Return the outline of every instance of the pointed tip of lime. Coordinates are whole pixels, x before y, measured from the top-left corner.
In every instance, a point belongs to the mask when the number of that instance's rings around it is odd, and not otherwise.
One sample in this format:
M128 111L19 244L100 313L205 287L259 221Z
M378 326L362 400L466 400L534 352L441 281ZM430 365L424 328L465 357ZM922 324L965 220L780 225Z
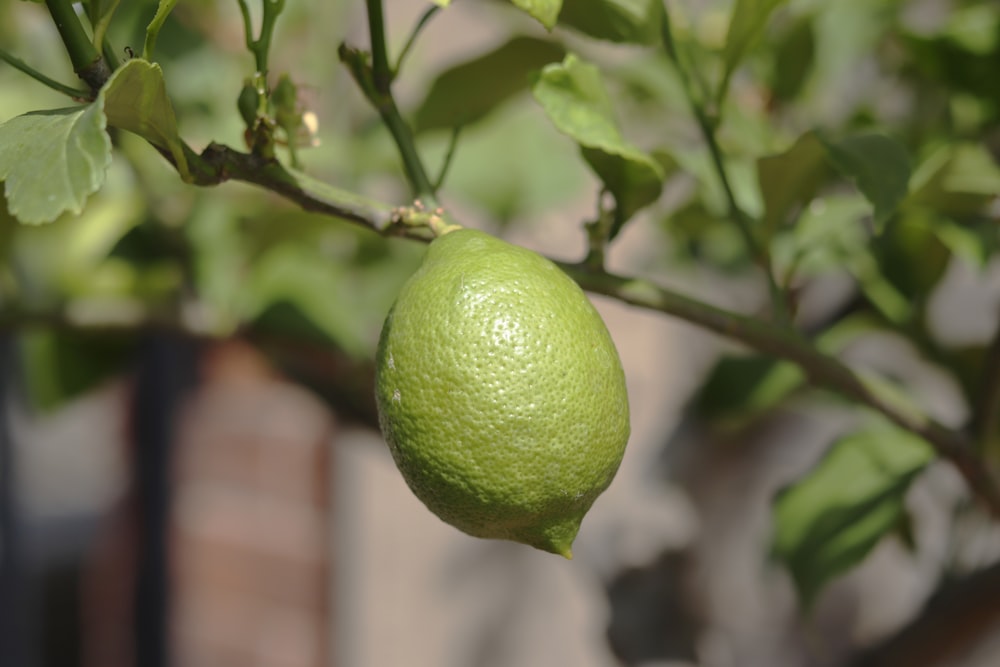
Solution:
M561 556L569 560L573 559L572 546L579 529L583 516L563 520L539 530L533 530L530 535L524 535L515 539L538 549Z

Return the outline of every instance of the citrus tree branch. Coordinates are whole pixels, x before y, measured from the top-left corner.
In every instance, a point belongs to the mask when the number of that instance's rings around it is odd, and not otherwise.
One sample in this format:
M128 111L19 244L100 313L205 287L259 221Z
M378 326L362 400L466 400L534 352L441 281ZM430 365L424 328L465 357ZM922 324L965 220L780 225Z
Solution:
M563 264L563 269L586 290L608 296L636 306L672 315L773 357L789 361L800 367L814 386L828 389L871 409L930 443L941 457L952 462L965 478L971 490L994 517L1000 518L1000 493L966 435L883 399L857 373L836 358L824 353L786 324L783 297L775 285L767 253L756 244L749 217L738 205L726 174L722 154L716 140L713 122L687 82L686 88L734 216L772 284L777 324L773 324L713 306L638 278L614 275L588 264ZM202 186L217 185L230 180L251 183L285 197L302 208L365 226L383 235L395 234L428 240L446 223L434 200L434 189L416 149L412 133L400 113L391 94L392 73L386 51L381 0L367 0L373 51L372 55L341 45L339 54L365 95L379 113L395 141L415 195L422 201L408 207L395 207L348 192L284 167L276 159L243 152L213 142L200 155L184 145L191 183ZM103 60L98 55L67 0L45 0L78 72ZM683 80L688 81L674 45L668 18L663 19L664 48L677 65ZM0 327L33 319L6 306L0 310ZM99 89L109 76L106 65L86 82ZM281 10L282 0L264 0L273 20ZM986 378L986 389L1000 394L999 382ZM177 166L172 154L159 148L165 158ZM1000 362L996 360L986 365L995 370ZM99 326L93 322L79 322L79 326Z
M94 92L98 91L111 74L106 63L94 46L83 27L70 0L46 0L46 5L68 53L75 72L88 86Z
M814 345L791 330L707 304L641 279L614 275L603 271L594 271L590 266L561 264L562 268L585 290L615 298L626 303L672 315L727 338L738 341L763 354L792 362L802 369L813 386L830 390L879 413L900 427L921 437L933 446L939 456L953 463L966 480L970 488L994 517L1000 518L1000 492L966 437L956 430L950 429L927 417L902 408L886 400L870 388L857 373L838 359L820 351Z
M193 185L206 186L218 185L227 181L238 181L253 184L285 197L305 210L327 215L368 227L380 233L389 234L394 222L400 222L394 233L422 238L419 233L407 233L406 218L394 207L333 186L300 172L288 169L275 159L236 150L218 143L211 143L200 155L184 145ZM173 157L167 150L158 148L163 156L176 167Z
M396 72L390 67L386 44L382 0L367 0L368 19L372 53L366 53L342 43L338 52L340 58L371 105L378 113L397 146L413 195L431 208L436 208L436 191L416 148L412 130L399 111L391 90L391 84Z
M674 316L770 356L792 362L802 369L813 386L830 390L880 413L898 426L923 438L935 448L939 456L952 462L964 477L972 491L993 516L1000 518L1000 493L983 464L963 435L928 418L896 406L873 391L856 372L835 358L822 352L793 330L711 305L639 278L615 275L589 265L562 263L563 270L584 289L640 307ZM233 180L254 184L287 198L304 209L359 224L383 235L400 235L427 241L434 236L428 230L442 223L439 213L421 206L396 207L345 191L284 167L279 162L212 143L200 155L192 152L187 156L194 185L210 186ZM38 323L38 317L0 309L0 329L15 323ZM86 326L99 326L92 321Z

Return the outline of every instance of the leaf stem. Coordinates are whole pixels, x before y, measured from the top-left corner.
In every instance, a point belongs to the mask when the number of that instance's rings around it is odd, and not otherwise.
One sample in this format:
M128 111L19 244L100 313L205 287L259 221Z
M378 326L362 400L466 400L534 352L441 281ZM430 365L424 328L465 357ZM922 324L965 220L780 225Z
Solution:
M459 137L462 129L462 125L456 125L452 130L450 137L449 142L443 162L437 177L433 185L435 192L442 187L452 163L457 146Z
M92 42L96 49L101 49L104 42L106 31L109 26L114 14L118 7L120 0L111 0L108 6L103 8L103 15L96 17L92 16L91 21L93 32Z
M51 78L36 70L23 61L0 48L0 59L6 62L11 66L50 88L56 91L69 96L77 100L83 100L90 97L90 92L63 84Z
M393 79L397 76L405 60L416 41L416 39L425 26L429 21L441 8L439 5L433 4L422 14L412 30L397 59L396 64L392 71L392 75Z
M148 61L152 62L154 54L156 42L160 31L163 25L176 4L177 0L166 0L160 2L153 18L147 26L143 48L143 58Z
M46 5L68 53L75 72L95 94L110 76L110 71L106 63L96 49L83 27L70 0L45 0Z
M729 217L737 228L750 255L763 272L767 281L775 321L784 325L789 325L789 315L785 295L775 276L768 248L758 240L754 232L754 224L750 215L740 206L728 175L723 154L717 139L718 115L710 115L701 98L695 93L690 72L682 61L674 39L668 7L664 4L661 21L661 35L664 49L674 65L702 137L708 148L714 170L724 191Z

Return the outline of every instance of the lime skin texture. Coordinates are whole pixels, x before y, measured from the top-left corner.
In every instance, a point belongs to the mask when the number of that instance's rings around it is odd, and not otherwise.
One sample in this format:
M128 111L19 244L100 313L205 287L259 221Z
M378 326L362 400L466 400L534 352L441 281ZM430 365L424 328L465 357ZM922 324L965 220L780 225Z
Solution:
M406 282L385 321L376 354L376 396L382 432L396 464L413 493L438 517L464 532L477 537L511 540L568 557L582 520L598 496L609 486L620 464L630 432L628 400L622 365L606 326L581 289L553 263L538 254L469 228L446 233L431 243L420 269Z

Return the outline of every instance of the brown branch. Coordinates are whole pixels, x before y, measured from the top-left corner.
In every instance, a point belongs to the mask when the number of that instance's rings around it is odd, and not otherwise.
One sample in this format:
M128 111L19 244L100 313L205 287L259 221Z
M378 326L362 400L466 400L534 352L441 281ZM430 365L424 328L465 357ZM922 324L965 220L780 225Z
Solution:
M873 392L853 370L836 358L821 352L794 331L709 305L641 279L613 275L605 272L595 271L584 265L562 264L562 268L586 290L615 298L626 303L672 315L725 337L738 341L759 352L795 363L804 371L812 385L830 390L875 410L900 427L921 437L931 444L939 455L955 465L975 494L994 517L1000 518L1000 493L988 472L964 435L924 416L914 414L888 402Z

